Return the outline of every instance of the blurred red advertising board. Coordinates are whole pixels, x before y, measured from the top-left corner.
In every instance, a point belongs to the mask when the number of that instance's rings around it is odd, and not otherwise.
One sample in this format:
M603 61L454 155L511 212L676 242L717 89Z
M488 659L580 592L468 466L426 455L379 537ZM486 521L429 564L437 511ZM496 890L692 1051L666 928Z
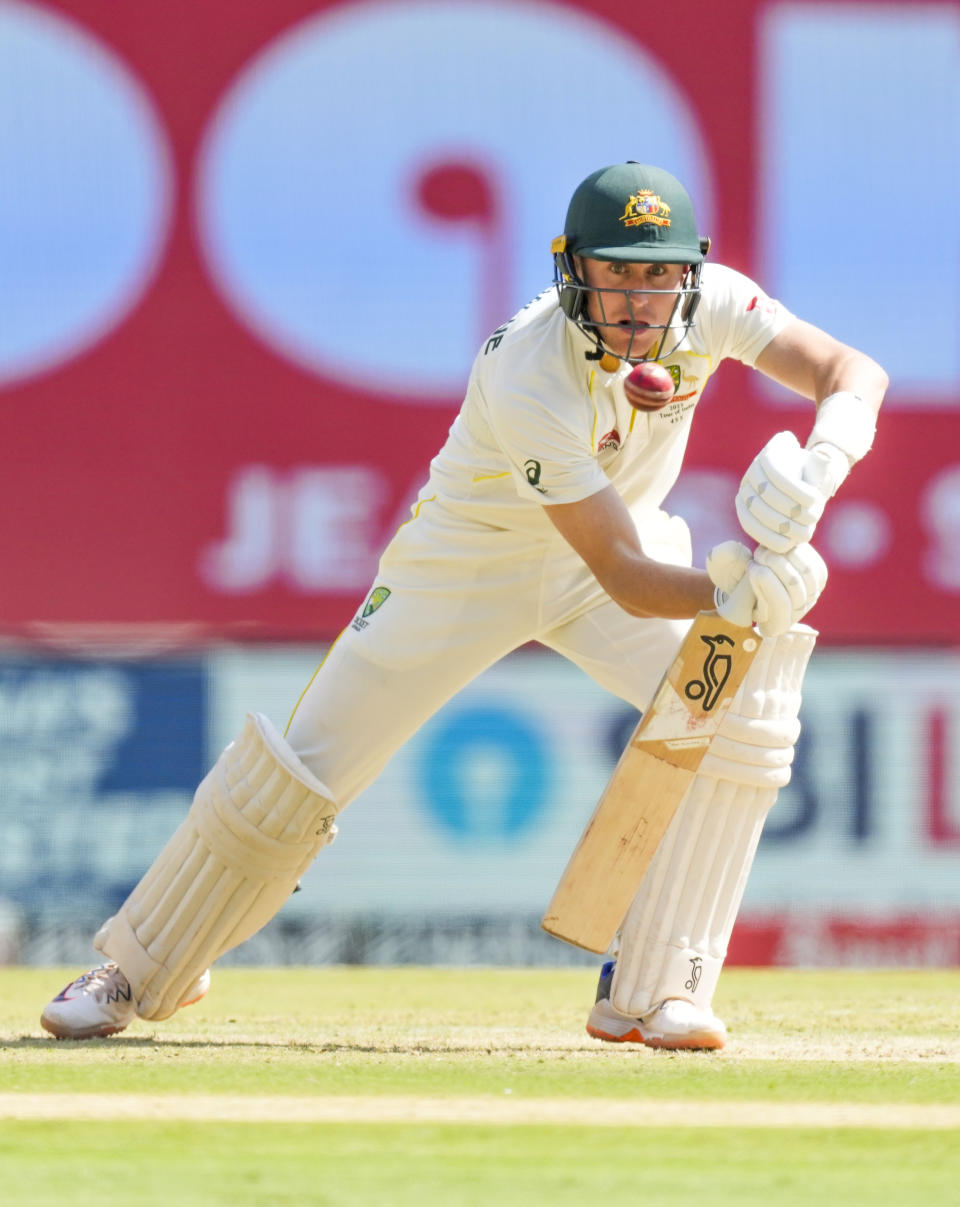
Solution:
M894 381L875 449L830 506L818 537L832 580L812 619L828 642L916 643L954 641L960 583L960 291L954 197L960 150L934 145L937 114L960 95L956 4L700 3L646 10L626 3L322 3L117 5L106 0L65 1L0 9L8 134L1 150L0 398L2 471L0 629L37 637L126 625L201 637L330 638L350 617L454 416L473 352L492 329L550 280L549 238L559 231L570 190L592 168L627 157L661 162L688 182L716 258L748 273L793 310L879 358ZM729 363L718 370L694 424L687 469L673 500L693 525L699 553L735 529L731 496L751 456L779 428L809 429L809 406L766 389L757 375ZM901 76L904 46L943 67L920 78Z

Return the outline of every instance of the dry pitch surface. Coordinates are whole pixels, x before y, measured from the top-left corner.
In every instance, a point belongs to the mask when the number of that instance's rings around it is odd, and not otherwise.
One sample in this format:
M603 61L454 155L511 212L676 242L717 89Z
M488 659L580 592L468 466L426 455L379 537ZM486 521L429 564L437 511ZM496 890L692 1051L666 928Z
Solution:
M135 1188L139 1207L177 1199L182 1204L380 1203L387 1204L585 1203L615 1195L627 1203L657 1194L676 1204L811 1203L960 1204L960 973L727 971L716 1004L731 1028L731 1045L717 1054L666 1053L599 1044L583 1032L594 979L587 971L374 969L226 970L216 974L210 997L164 1024L137 1023L121 1036L85 1044L55 1043L38 1029L38 1011L74 970L0 972L0 1167L5 1171L3 1203L101 1203L106 1185Z

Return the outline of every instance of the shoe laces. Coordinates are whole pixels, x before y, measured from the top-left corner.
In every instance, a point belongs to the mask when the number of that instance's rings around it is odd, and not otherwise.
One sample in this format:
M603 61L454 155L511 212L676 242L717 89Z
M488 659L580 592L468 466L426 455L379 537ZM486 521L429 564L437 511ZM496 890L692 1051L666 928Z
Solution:
M107 1001L131 1000L131 991L129 983L115 962L107 962L80 976L73 984L75 988L81 989Z

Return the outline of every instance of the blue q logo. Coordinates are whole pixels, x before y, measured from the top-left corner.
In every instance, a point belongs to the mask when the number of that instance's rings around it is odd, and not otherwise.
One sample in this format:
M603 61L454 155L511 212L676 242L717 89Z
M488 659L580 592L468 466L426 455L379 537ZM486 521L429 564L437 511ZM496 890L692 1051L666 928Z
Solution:
M543 811L548 797L550 776L543 736L520 713L499 706L464 708L427 730L422 766L423 780L421 798L434 820L445 831L459 840L494 842L512 841L528 831Z

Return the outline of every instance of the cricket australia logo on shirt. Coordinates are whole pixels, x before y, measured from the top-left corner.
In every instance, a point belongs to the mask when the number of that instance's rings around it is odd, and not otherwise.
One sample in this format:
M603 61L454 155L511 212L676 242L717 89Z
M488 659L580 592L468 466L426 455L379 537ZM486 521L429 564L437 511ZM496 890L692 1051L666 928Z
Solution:
M655 413L658 421L674 424L682 422L695 405L691 400L696 398L701 389L699 376L685 371L678 364L669 364L663 366L669 373L674 386L674 395L669 404Z
M391 593L389 588L379 585L372 590L359 616L353 620L351 627L358 632L367 627L369 622L368 618L386 602Z

